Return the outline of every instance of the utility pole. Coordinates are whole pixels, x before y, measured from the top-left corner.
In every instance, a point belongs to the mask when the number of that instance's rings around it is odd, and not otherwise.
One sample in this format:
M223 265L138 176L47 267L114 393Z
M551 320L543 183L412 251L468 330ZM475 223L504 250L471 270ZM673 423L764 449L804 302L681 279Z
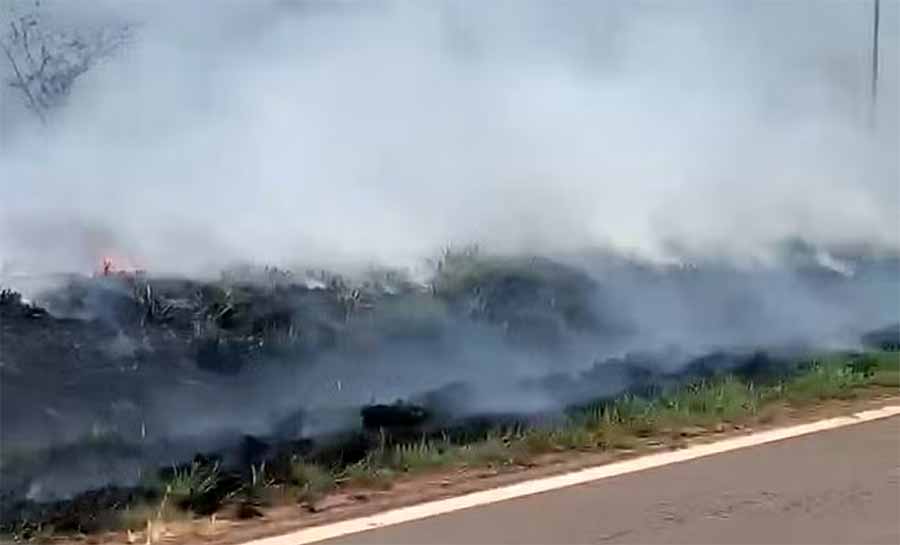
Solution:
M878 85L879 67L879 38L880 16L880 0L874 0L873 38L872 45L871 89L870 120L870 125L873 129L876 125L877 113Z

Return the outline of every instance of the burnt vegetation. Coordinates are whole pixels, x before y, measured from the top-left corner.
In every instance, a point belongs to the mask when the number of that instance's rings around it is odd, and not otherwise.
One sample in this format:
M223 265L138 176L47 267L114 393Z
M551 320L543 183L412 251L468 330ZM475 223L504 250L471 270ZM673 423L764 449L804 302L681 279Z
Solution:
M394 473L450 463L508 463L524 456L517 450L617 444L622 426L651 430L659 418L679 419L688 406L719 414L743 414L756 409L763 399L754 386L773 390L799 376L814 376L791 391L810 399L832 396L876 375L889 382L876 359L846 354L837 370L820 373L809 347L722 348L697 355L676 350L636 351L595 360L595 364L525 377L509 375L506 384L450 371L435 385L409 388L399 399L354 397L355 403L317 407L300 392L309 371L342 364L357 373L367 365L384 365L383 373L430 373L406 365L393 369L387 357L413 359L415 365L454 364L445 348L489 335L493 343L481 362L486 373L521 351L566 359L568 344L589 339L593 346L615 345L636 336L634 323L618 311L613 281L603 282L574 267L546 259L492 258L468 248L444 253L435 263L431 281L418 284L399 271L377 271L353 280L321 271L299 274L274 268L233 270L212 281L152 277L138 271L69 278L29 302L10 288L0 291L0 375L2 379L2 457L0 461L2 528L18 536L36 536L49 528L60 532L89 532L115 527L147 505L205 516L230 505L238 516L258 516L263 508L288 496L310 505L341 483L379 487ZM696 293L716 275L685 270L655 273L637 268L627 269L628 277L683 283L686 293ZM897 350L896 325L865 334L862 343L880 350ZM525 399L547 400L541 405L489 403L495 391L498 398L513 392ZM265 397L273 376L288 392L286 404ZM202 399L211 392L228 417L205 415ZM356 378L348 372L344 383L311 385L339 393ZM851 280L817 274L818 289ZM539 431L577 420L579 431ZM584 419L606 423L602 431L584 431ZM252 417L267 422L263 428L248 424ZM225 424L180 427L195 421Z

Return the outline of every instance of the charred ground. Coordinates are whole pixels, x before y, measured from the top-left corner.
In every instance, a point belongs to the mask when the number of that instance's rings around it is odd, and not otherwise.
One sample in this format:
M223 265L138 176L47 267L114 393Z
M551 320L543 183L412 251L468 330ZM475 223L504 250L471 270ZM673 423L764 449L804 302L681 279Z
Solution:
M803 262L777 274L748 274L714 267L656 269L617 261L595 269L546 259L490 258L468 251L444 254L428 283L415 283L399 272L383 272L355 282L323 272L298 275L274 269L227 274L214 282L130 274L71 277L29 302L8 288L0 296L0 356L2 379L2 508L5 528L25 520L48 520L58 529L89 530L107 525L101 512L157 498L160 480L215 466L216 486L188 496L192 512L203 513L242 490L263 466L271 475L288 474L296 457L330 467L353 465L377 446L431 436L458 443L485 435L489 430L561 418L567 409L630 391L647 397L667 387L729 373L759 384L784 379L840 324L849 324L843 347L871 346L895 350L900 334L888 297L898 289L897 260L858 260L853 277ZM809 316L820 324L772 333L792 316L773 311L770 298L792 287L802 288L795 305L848 303L841 322L833 316ZM707 338L678 336L687 329L703 329Z

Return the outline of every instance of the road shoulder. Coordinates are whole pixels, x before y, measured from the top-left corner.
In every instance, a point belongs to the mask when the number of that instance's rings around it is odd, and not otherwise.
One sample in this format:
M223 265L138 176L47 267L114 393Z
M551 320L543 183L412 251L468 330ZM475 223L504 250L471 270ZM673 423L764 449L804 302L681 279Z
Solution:
M529 489L536 490L534 483L556 478L558 484L568 478L574 485L587 476L594 479L615 473L622 464L651 467L660 463L673 463L722 451L722 444L731 449L785 438L855 422L841 417L867 412L870 419L880 410L900 411L900 396L894 391L885 391L876 395L856 400L835 400L801 408L781 406L752 424L720 426L708 429L698 428L663 441L650 437L633 448L599 452L574 450L549 454L534 459L527 465L493 469L477 468L458 468L402 477L388 490L347 489L331 495L320 504L315 512L297 505L284 506L267 510L261 519L239 520L220 517L167 526L161 535L167 543L183 544L200 542L212 545L274 545L278 543L300 544L337 536L388 523L396 523L491 502L526 494ZM88 538L89 543L124 543L123 535ZM586 472L594 475L571 476ZM839 421L826 424L831 418Z

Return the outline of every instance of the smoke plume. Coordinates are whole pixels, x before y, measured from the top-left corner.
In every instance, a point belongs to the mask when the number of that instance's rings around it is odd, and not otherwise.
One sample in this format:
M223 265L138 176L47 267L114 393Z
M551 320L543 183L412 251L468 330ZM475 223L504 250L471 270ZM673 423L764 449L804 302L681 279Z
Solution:
M128 23L136 30L128 44L81 76L45 130L37 130L13 88L4 91L1 167L0 254L7 271L90 271L104 255L115 254L155 271L203 273L238 260L285 265L415 264L447 243L479 242L496 252L550 253L602 246L656 259L714 256L742 262L770 259L776 243L797 237L824 248L861 245L896 251L900 247L898 178L897 5L889 2L883 12L879 103L874 130L869 123L871 13L864 3L801 4L697 2L681 6L655 2L571 2L563 9L550 2L325 3L286 1L178 6L93 1L44 3L46 25L87 27Z
M193 360L208 331L145 326L144 318L115 314L150 292L87 282L77 314L53 309L38 322L31 307L11 303L0 356L3 443L35 447L76 442L100 422L114 422L129 439L160 441L151 461L169 464L227 433L278 434L277 424L298 410L329 415L306 420L303 434L312 435L358 424L355 409L371 400L390 401L462 382L472 387L465 411L542 411L582 400L578 388L532 386L550 374L565 373L595 396L619 392L629 381L602 362L645 350L670 371L711 350L778 346L853 347L864 331L899 321L900 183L897 68L900 3L883 2L878 103L871 104L871 10L867 2L624 1L330 2L287 0L188 2L43 1L41 26L52 31L85 33L126 27L129 38L82 73L41 123L16 87L0 90L0 281L45 304L70 282L45 275L92 272L108 257L119 266L150 270L152 289L163 292L161 276L198 283L141 304L209 314L216 301L191 299L215 288L201 282L238 263L361 274L374 266L405 270L413 280L429 279L416 268L449 244L471 244L516 262L468 291L381 293L372 319L344 319L344 290L258 290L260 300L285 304L290 327L339 339L301 339L314 348L230 375L210 373ZM144 459L126 461L121 471L89 457L68 456L90 467L68 468L33 467L8 486L33 499L64 497L111 481L133 482ZM4 17L32 9L30 2L15 0ZM12 67L0 57L0 78L14 78ZM166 442L204 436L179 450Z

